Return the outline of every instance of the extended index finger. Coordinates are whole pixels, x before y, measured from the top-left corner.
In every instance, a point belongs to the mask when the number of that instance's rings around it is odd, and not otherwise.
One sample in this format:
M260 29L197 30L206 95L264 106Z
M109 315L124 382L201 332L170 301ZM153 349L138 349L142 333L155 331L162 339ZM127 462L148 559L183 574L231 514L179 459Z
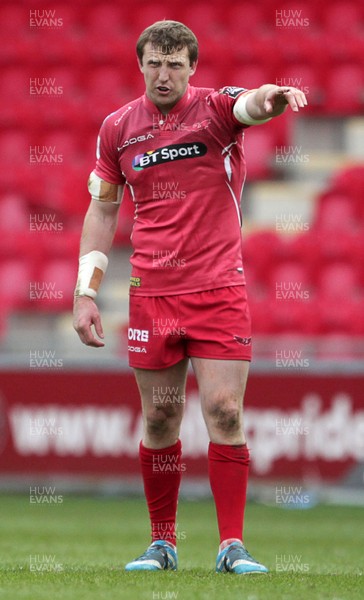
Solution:
M299 108L304 108L307 104L307 100L305 95L302 91L295 88L290 88L284 92L284 96L288 104L294 112L298 112Z

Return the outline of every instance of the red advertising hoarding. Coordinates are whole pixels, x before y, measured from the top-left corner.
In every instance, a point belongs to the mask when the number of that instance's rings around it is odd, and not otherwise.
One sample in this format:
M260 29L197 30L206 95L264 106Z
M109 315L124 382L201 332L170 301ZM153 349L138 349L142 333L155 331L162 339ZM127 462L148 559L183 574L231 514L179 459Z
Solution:
M139 475L138 446L141 436L142 424L138 391L131 371L120 372L48 370L44 371L1 372L0 385L0 475L90 475L107 477ZM280 375L252 373L249 379L245 402L245 428L251 453L251 476L258 479L267 478L338 482L345 478L356 464L364 460L364 378L359 376L346 376L303 374ZM186 472L190 477L207 477L206 455L208 439L199 404L197 386L194 377L190 375L186 394L185 413L181 434Z

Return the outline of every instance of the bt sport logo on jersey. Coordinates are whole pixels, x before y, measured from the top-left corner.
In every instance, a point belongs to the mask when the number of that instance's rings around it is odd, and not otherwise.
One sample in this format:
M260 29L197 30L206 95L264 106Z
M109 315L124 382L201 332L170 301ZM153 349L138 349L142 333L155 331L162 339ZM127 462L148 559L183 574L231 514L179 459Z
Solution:
M146 152L143 154L139 154L134 157L132 164L134 170L139 171L163 163L204 156L207 152L207 147L204 143L196 142L194 143L174 144Z

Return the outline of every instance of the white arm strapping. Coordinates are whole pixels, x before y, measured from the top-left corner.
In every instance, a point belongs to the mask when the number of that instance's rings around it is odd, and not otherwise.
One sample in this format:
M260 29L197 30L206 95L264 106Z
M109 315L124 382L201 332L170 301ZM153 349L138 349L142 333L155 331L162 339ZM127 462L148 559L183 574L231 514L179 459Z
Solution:
M88 296L95 299L103 276L106 271L108 264L108 258L104 253L94 250L79 258L79 267L77 283L75 291L75 296Z
M258 125L263 124L271 120L271 117L266 119L261 120L253 119L249 114L246 108L246 104L249 96L256 91L252 91L252 92L239 96L233 107L233 112L236 119L240 122L247 125Z
M88 189L91 196L93 200L115 204L120 204L122 200L123 190L123 185L113 184L105 181L97 175L92 171L89 177L88 184Z

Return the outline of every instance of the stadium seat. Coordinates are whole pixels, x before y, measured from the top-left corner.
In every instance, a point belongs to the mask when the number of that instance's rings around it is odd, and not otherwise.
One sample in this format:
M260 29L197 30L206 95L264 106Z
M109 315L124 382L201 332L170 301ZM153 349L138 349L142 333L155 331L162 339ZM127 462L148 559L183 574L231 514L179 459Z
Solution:
M75 167L63 163L50 168L48 165L36 167L34 170L37 180L34 185L34 193L29 200L30 205L35 209L44 210L45 206L50 211L57 214L60 222L66 227L68 221L74 217L81 217L85 215L90 199L87 189L88 170Z
M267 11L265 11L263 6L259 3L244 2L240 2L237 4L228 5L225 19L228 32L233 37L239 36L242 37L250 36L252 31L256 37L266 29L267 23Z
M274 82L278 85L285 85L297 87L304 92L307 97L309 103L310 109L314 106L319 107L323 105L324 97L324 82L316 65L300 62L294 62L293 64L284 66L279 66L276 71Z
M267 229L249 233L243 236L243 261L246 268L254 270L254 279L262 281L266 286L269 279L270 271L275 263L281 243L280 237L273 230Z
M328 113L342 116L344 114L355 114L359 113L363 110L364 102L364 74L362 66L359 62L358 64L351 64L333 65L329 73L326 83L325 109Z
M21 190L25 182L24 179L25 174L29 174L30 163L29 162L31 140L26 131L14 130L5 130L0 136L0 154L2 158L2 175L0 185L15 192Z
M9 193L2 196L0 204L0 238L5 234L8 234L8 242L18 232L24 231L29 232L29 210L23 196L19 194ZM4 241L0 239L0 244Z
M291 30L297 33L304 32L310 35L311 31L316 32L320 26L320 19L322 11L315 1L313 0L303 3L298 0L287 0L278 4L272 3L271 11L273 24L279 33L286 32Z
M43 262L59 260L67 260L77 262L79 253L80 239L81 233L79 229L75 230L70 230L65 227L63 223L59 221L53 213L48 213L48 218L46 213L42 213L42 220L44 224L43 230L38 233L37 240L42 253Z
M335 173L330 183L330 192L350 197L355 203L357 216L364 224L364 205L363 200L364 178L364 166L359 165L340 170L339 172Z
M254 295L249 293L249 287L248 289L249 309L250 309L252 324L252 329L253 335L260 334L268 335L274 332L274 326L266 298L255 298Z
M31 261L23 257L5 259L0 262L0 285L2 292L2 297L6 306L13 309L18 308L23 308L28 305L30 296L30 283L34 278L34 267Z
M38 297L34 302L34 306L38 309L55 312L72 309L73 296L75 285L77 278L77 263L75 260L63 259L56 259L46 262L39 275L39 286Z
M323 46L327 48L327 64L333 64L337 65L348 62L361 65L364 49L364 36L354 30L348 29L344 31L336 34L326 31L321 34L320 41ZM335 43L332 43L333 37L335 38Z
M43 129L67 128L80 130L84 125L85 120L84 116L86 101L86 94L84 93L80 84L80 79L76 68L62 67L53 67L43 71L42 75L39 79L39 84L35 87L35 91L39 90L39 93L32 96L32 109L38 116L38 129L39 127L39 114L42 114L42 119Z
M8 127L15 127L19 125L19 117L21 117L21 122L29 126L31 115L30 76L31 78L31 71L25 67L13 66L2 70L1 76L3 89L6 90L6 94L3 94L2 103L2 108L0 112L0 119L1 129Z
M223 42L225 38L226 27L224 18L222 16L222 10L220 5L204 1L202 2L194 3L193 8L189 7L185 10L182 20L188 27L190 27L197 37L202 50L205 44L209 42L210 39L219 39Z
M308 269L303 265L296 262L289 261L277 264L271 270L269 285L269 301L268 306L274 331L299 331L303 333L312 333L316 330L315 324L313 302L313 288Z
M32 60L34 61L37 53L31 35L24 35L16 40L14 44L14 34L3 29L2 34L0 60L0 66L8 67L11 66L16 66L20 64L32 64Z
M355 299L359 297L360 293L360 280L358 271L351 265L344 262L337 262L328 265L322 269L318 290L321 298L328 299L333 299L338 303L348 298Z
M41 137L41 145L54 151L54 154L59 157L60 163L60 169L62 165L75 167L84 168L84 154L77 130L75 131L71 131L63 129L57 129L48 131Z
M88 100L86 108L89 116L90 122L95 123L100 126L105 117L125 104L131 97L131 91L130 84L126 81L127 75L120 67L108 66L110 67L98 67L92 70L88 77L87 86L87 96ZM143 80L142 73L136 72L140 79ZM137 65L132 67L137 71Z
M88 5L81 8L81 14L80 23L83 27L82 36L82 45L84 49L84 60L88 61L87 72L87 76L92 72L96 65L103 64L106 66L114 65L119 67L124 73L129 67L131 58L135 57L135 43L138 34L133 29L133 22L134 10L131 10L127 3L109 3L97 2L92 6Z
M65 25L55 29L49 28L42 30L38 30L34 36L35 38L33 44L37 46L39 53L35 59L35 63L39 62L42 67L45 63L49 69L55 66L67 64L77 65L81 60L85 51L80 43L78 35L73 32L71 28ZM62 7L56 14L61 15L62 20L67 17Z
M316 333L318 329L318 324L317 313L315 303L312 298L306 301L302 301L299 299L289 299L285 300L271 299L267 304L266 309L270 316L271 322L271 331L275 333L284 332L299 333L307 335L311 335Z
M271 129L267 123L266 125L251 127L247 130L244 136L244 147L247 164L247 181L251 181L257 179L264 179L269 177L272 173L272 167L276 145L276 141L274 129Z
M195 74L193 76L190 81L192 86L219 89L226 85L226 75L224 72L220 72L215 66L203 65L199 64Z
M301 232L291 236L285 236L282 241L281 245L277 254L277 260L284 261L284 260L297 262L304 266L310 280L315 287L321 266L321 239L319 233L309 228L307 231Z
M89 7L86 14L86 18L83 23L89 38L92 39L96 47L97 47L99 40L105 37L118 38L122 35L123 29L127 27L127 22L123 21L121 11L118 4L106 3L99 3L94 6Z
M317 67L325 67L326 57L322 55L321 36L312 25L311 26L302 28L294 27L279 29L275 37L276 43L275 52L276 50L276 61L280 67L288 67L293 64L299 64L313 65ZM302 15L305 11L303 6L301 7ZM318 55L320 58L320 62L318 62Z
M255 89L262 85L271 81L271 70L264 65L258 65L254 66L247 64L236 65L236 62L227 72L229 75L229 81L226 82L227 85L234 85L240 87L244 87L248 89Z
M279 283L282 289L292 286L297 289L308 290L311 288L311 281L308 268L304 264L294 261L286 260L276 264L271 268L269 280L271 290L274 296L278 285Z
M359 2L345 0L345 1L334 2L329 5L327 10L324 11L324 30L336 39L338 37L349 32L351 36L363 32L364 24L362 7Z
M364 329L362 324L363 306L363 297L353 299L349 297L336 298L333 296L329 298L324 296L319 296L316 305L316 311L319 318L319 333L323 334L332 333L344 333L348 336L353 335L363 335Z
M145 28L157 21L167 19L175 19L173 8L170 3L167 4L160 1L157 1L152 4L146 2L143 6L143 10L137 11L131 16L134 36L134 42Z
M25 10L19 3L3 2L0 6L0 18L2 25L2 39L13 39L13 46L15 50L19 47L17 41L22 42L19 38L19 32L22 32L22 37L27 38L30 36L29 31L30 31L29 24L29 12ZM17 43L14 43L15 39Z
M319 250L319 259L322 266L340 261L353 267L359 264L360 246L360 242L361 232L354 232L343 229L341 232L338 227L335 229L320 229L319 234L320 247Z
M344 231L354 231L358 226L356 215L356 208L354 203L348 195L340 194L333 192L326 192L318 198L316 213L313 226L321 231L335 231L338 233Z

